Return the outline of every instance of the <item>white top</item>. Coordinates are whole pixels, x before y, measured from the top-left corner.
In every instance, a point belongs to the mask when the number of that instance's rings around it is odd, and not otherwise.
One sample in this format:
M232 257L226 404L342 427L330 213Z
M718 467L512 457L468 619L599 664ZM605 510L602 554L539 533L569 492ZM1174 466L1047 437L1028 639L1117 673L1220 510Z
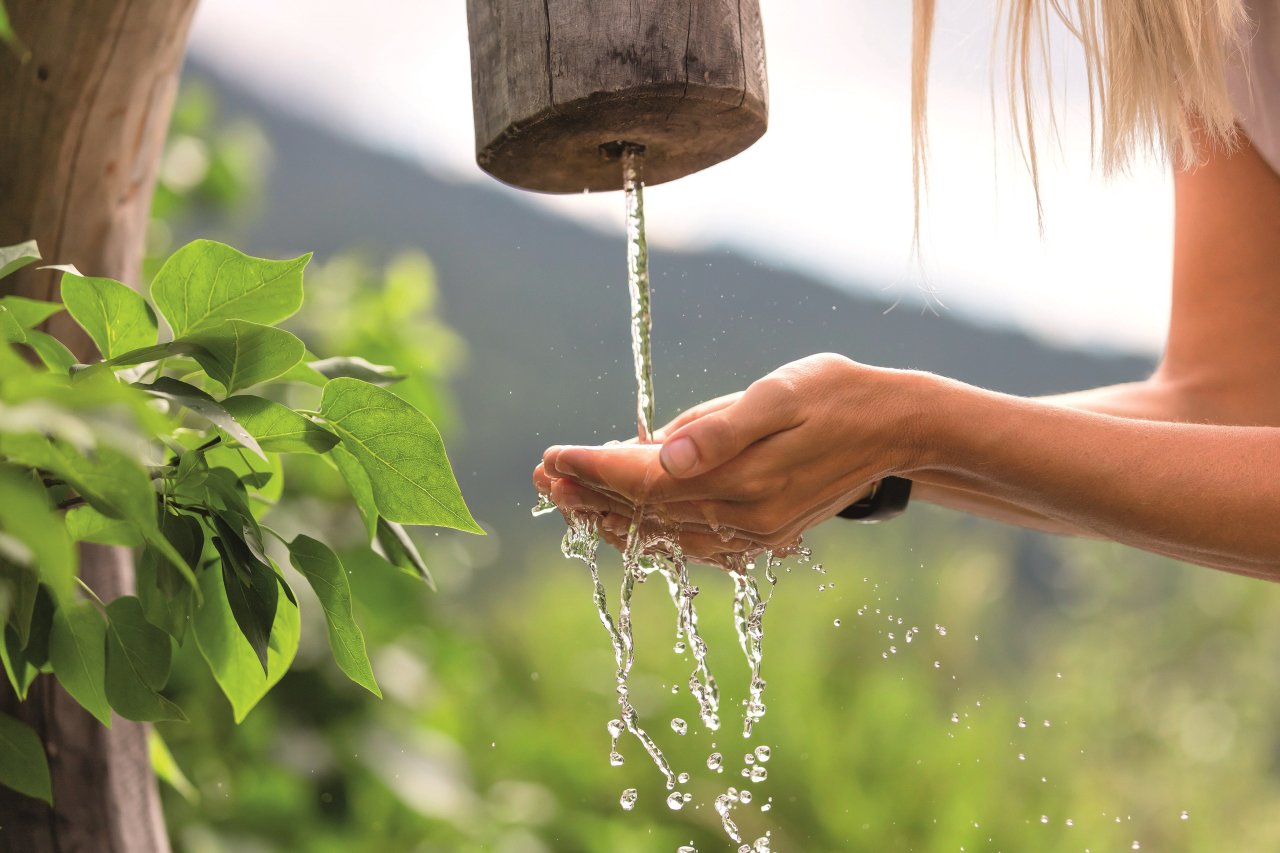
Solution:
M1244 56L1239 64L1233 64L1228 73L1228 88L1241 124L1254 147L1275 170L1280 172L1280 0L1250 0L1246 5L1252 21L1253 37L1247 42Z

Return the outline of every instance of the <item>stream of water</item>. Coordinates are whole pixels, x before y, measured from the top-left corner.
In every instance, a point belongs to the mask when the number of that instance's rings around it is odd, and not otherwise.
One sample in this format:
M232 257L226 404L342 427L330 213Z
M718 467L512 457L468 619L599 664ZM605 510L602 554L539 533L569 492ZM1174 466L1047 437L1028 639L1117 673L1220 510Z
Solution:
M669 809L681 810L693 796L676 788L690 780L689 772L676 773L652 736L645 730L631 701L629 681L636 656L631 617L633 589L655 573L664 579L676 612L674 650L678 655L691 654L695 664L686 684L697 704L699 720L710 733L720 730L719 690L707 662L708 646L699 633L695 602L700 588L691 582L686 556L679 545L679 527L646 515L644 505L638 505L630 522L622 555L623 570L616 621L610 612L597 558L600 540L599 517L586 513L571 513L562 545L563 555L583 561L589 569L597 614L610 639L615 659L615 690L619 714L606 725L611 739L609 761L616 767L625 762L619 743L626 732L634 736L665 779ZM643 148L623 143L619 149L625 197L630 328L637 394L637 437L642 444L652 442L655 409L651 348L651 302L643 202ZM751 674L744 704L743 737L748 739L767 709L762 699L766 684L761 675L764 633L763 618L777 578L775 572L782 558L766 550L750 560L741 558L727 567L734 580L732 611L740 645ZM727 835L746 853L771 850L769 833L745 845L731 810L752 801L751 789L730 787L715 799L714 808ZM770 747L761 745L744 756L743 784L757 784L766 780ZM636 788L626 788L618 799L623 810L632 811L640 795ZM557 509L548 496L540 495L533 514L538 515ZM709 772L722 773L724 759L714 751L706 761ZM770 589L763 596L752 571L761 565ZM678 717L670 722L676 735L685 735L689 725ZM683 846L679 853L697 853L693 846Z

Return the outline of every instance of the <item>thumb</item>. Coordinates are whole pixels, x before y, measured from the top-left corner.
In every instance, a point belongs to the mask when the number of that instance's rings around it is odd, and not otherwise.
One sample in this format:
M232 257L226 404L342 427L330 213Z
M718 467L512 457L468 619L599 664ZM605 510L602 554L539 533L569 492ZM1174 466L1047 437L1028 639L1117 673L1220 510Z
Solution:
M711 470L730 461L754 443L790 425L787 406L777 405L778 400L768 401L762 399L766 395L752 394L751 389L729 405L683 425L667 437L659 454L659 460L668 474L676 478L690 478Z

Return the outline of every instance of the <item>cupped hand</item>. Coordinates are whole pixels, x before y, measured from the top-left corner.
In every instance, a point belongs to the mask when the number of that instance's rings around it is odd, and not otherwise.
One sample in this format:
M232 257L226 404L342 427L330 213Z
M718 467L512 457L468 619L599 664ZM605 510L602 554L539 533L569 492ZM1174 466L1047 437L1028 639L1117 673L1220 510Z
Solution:
M599 447L550 447L535 475L535 483L563 508L589 510L629 520L638 508L679 524L691 535L776 547L792 543L805 530L863 496L883 476L910 472L916 458L919 404L918 385L922 374L869 367L826 353L793 362L755 382L743 392L705 403L681 415L654 435L661 445L616 444Z

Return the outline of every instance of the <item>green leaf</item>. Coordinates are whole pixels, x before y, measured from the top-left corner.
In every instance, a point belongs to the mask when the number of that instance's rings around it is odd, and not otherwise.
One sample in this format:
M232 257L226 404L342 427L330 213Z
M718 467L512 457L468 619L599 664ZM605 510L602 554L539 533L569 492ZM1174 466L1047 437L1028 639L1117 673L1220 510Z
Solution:
M382 555L388 562L414 576L422 578L432 590L436 590L436 584L416 545L402 525L379 518L377 522L376 541Z
M244 320L235 319L201 327L185 335L181 340L194 343L201 349L191 353L209 375L221 383L229 393L281 376L301 361L305 351L302 341L288 331Z
M7 610L5 621L14 632L15 651L20 651L28 645L40 589L37 566L32 550L19 540L5 540L7 557L0 558L0 586L3 590ZM20 667L10 674L16 675Z
M26 332L8 307L0 305L0 342L9 343L25 343L27 339Z
M113 368L132 366L180 356L193 356L197 354L212 358L203 348L194 342L182 340L176 340L163 343L149 345L125 351L108 360L106 364Z
M152 726L147 733L149 757L152 768L158 778L168 784L192 805L197 804L200 798L199 794L177 763L167 745L159 733Z
M105 648L107 628L106 623L94 605L87 601L80 600L65 603L55 611L50 639L49 655L55 676L68 693L105 726L111 727L111 710L105 690L106 657Z
M127 352L155 344L157 340L157 321L154 313L142 296L126 285L109 278L85 277L64 273L61 282L61 298L66 309L81 327L87 332L98 348L103 358L108 360Z
M187 383L167 377L162 377L150 384L138 384L137 387L155 396L184 407L225 432L245 447L265 459L265 455L255 439L236 420L223 406L203 391Z
M48 506L47 493L24 474L9 466L0 466L0 529L26 546L32 555L32 569L41 580L48 585L59 601L65 601L71 598L77 570L76 554L62 519ZM21 638L24 647L27 640L24 629Z
M224 408L256 439L263 450L278 452L313 453L325 453L339 443L337 436L312 421L289 408L276 402L252 395L236 395L222 401Z
M324 543L304 535L298 535L289 545L291 563L308 581L315 592L325 613L331 650L338 665L352 680L380 698L382 694L377 684L367 654L364 637L354 619L350 586L346 573L337 555Z
M143 539L135 526L124 520L109 518L92 506L78 506L67 511L64 518L68 535L75 541L84 541L100 544L136 547L142 544Z
M66 346L49 334L35 329L26 329L26 344L34 350L48 370L59 374L66 375L78 361Z
M60 303L32 299L14 295L0 297L0 306L7 307L16 321L25 329L31 329L41 324L51 316L64 308Z
M378 385L388 385L402 380L406 377L391 366L374 364L360 357L334 357L310 362L309 367L329 379L344 378L354 378Z
M51 779L46 755L41 740L35 731L26 724L9 715L0 713L0 783L24 795L42 800L52 806Z
M374 538L378 519L378 513L374 498L373 488L369 476L357 460L343 445L339 444L332 449L328 456L343 478L347 485L356 508L367 530L368 541L372 542Z
M195 608L195 590L170 560L161 560L155 549L147 548L136 561L136 584L137 594L147 620L181 643L184 637ZM162 534L188 566L199 566L204 544L204 531L198 521L189 515L162 513L160 528Z
M194 634L199 648L220 687L232 705L234 719L238 724L266 693L287 671L297 651L300 632L299 612L297 606L285 600L279 603L271 630L265 675L254 651L240 630L231 611L221 573L207 570L201 576L201 589L204 595L204 602L194 616Z
M108 623L105 670L105 692L112 708L124 718L138 721L187 720L180 707L158 693L166 683L170 669L172 649L169 636L146 620L139 600L132 596L123 596L107 604Z
M29 661L23 651L23 646L13 625L6 625L3 629L3 642L0 642L0 660L16 696L21 701L25 701L30 684L38 673L38 668Z
M274 324L294 314L302 303L302 272L310 258L310 254L289 260L277 261L253 258L223 244L206 240L197 240L180 249L166 261L156 275L151 292L152 299L171 327L175 337L182 337L192 330L230 319L239 319L265 324Z
M338 433L344 445L368 473L379 514L391 521L449 527L483 535L483 531L472 517L462 497L447 458L442 440L433 423L413 406L389 391L359 380L340 377L324 387L320 413Z
M222 573L228 602L235 621L257 656L265 674L267 670L268 642L278 603L277 575L270 565L260 559L244 538L220 517L215 517L215 525L218 532L213 541L222 560Z
M0 279L4 278L21 268L41 259L39 251L35 240L29 240L22 243L5 247L0 247Z

